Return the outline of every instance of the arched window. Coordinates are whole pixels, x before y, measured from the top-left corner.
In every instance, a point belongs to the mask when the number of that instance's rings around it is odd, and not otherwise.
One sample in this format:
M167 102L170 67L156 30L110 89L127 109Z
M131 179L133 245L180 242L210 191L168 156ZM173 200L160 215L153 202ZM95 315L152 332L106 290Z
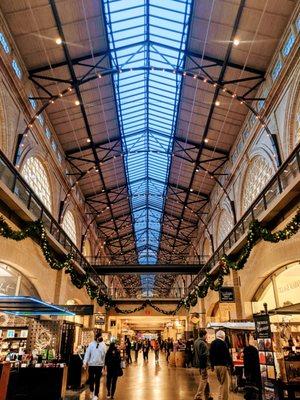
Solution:
M244 181L242 196L242 214L246 211L257 197L273 175L274 173L272 166L265 158L259 155L254 157L251 161L246 173Z
M300 301L300 262L296 262L280 268L267 278L264 282L260 284L258 289L252 301L253 312L257 313L264 309L264 303L267 303L269 309L287 306L293 304L298 304Z
M13 296L18 295L27 296L31 296L39 298L38 293L35 288L29 280L24 275L19 272L14 268L10 266L5 263L0 262L0 296Z
M62 227L69 237L73 242L75 245L77 242L77 237L76 228L75 219L71 211L67 210L67 211L64 216L62 224Z
M91 245L89 240L87 238L84 242L83 249L83 255L86 257L90 257L91 255Z
M296 112L296 121L295 125L294 142L294 148L300 141L300 102L299 100L298 105Z
M203 246L203 254L204 262L207 262L211 256L212 254L212 250L210 241L207 237L204 241Z
M218 224L217 235L217 247L221 244L232 229L233 225L233 218L231 214L225 209L223 209L220 215Z
M35 157L31 157L26 160L22 170L22 174L24 178L34 191L35 193L40 199L50 212L52 207L51 200L51 193L49 181L44 167L40 161Z

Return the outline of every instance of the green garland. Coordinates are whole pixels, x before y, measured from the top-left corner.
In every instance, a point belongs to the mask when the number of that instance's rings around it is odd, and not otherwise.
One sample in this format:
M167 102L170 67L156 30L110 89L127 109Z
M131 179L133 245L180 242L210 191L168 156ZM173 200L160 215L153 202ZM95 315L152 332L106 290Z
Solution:
M286 226L283 230L273 233L266 228L261 226L261 223L256 220L251 223L247 237L247 241L240 252L238 257L229 255L223 255L219 261L216 275L206 273L204 282L200 285L196 286L192 292L184 299L180 301L174 310L168 311L162 309L155 305L149 300L144 301L141 306L135 308L130 310L121 310L112 299L106 295L101 293L97 287L92 284L88 272L84 275L78 272L73 266L74 254L71 252L62 257L61 261L56 258L47 239L47 235L43 222L39 220L31 223L27 223L25 229L17 231L11 229L2 216L0 216L0 236L17 241L21 241L27 238L35 240L40 246L46 260L52 269L59 270L65 269L65 273L70 274L71 282L79 289L86 287L87 292L91 299L95 299L102 308L104 305L107 310L114 308L115 311L122 314L131 314L142 310L148 306L165 315L175 315L183 305L188 309L196 305L199 297L202 298L206 297L209 289L219 291L224 282L224 276L229 274L231 269L237 271L242 269L245 265L255 244L261 239L273 243L289 239L300 230L300 210L298 210L294 218Z
M240 251L238 256L224 254L219 261L217 271L215 274L206 273L204 282L200 285L197 285L193 290L183 301L184 307L189 308L197 304L197 297L203 298L206 297L209 289L216 291L219 291L224 282L224 276L229 274L231 270L237 271L243 269L250 255L253 248L260 239L273 243L277 243L288 239L297 233L300 228L300 210L298 210L296 214L283 230L273 233L269 230L261 225L259 221L255 220L250 225L246 243Z
M60 271L59 270L65 269L65 273L69 274L72 282L78 289L82 289L85 285L87 292L91 299L97 298L98 303L110 308L112 305L112 300L107 296L100 293L99 289L91 284L88 272L84 275L77 271L73 266L74 254L71 252L62 257L61 261L57 259L52 250L47 238L46 230L45 230L43 222L39 220L33 222L27 223L24 229L18 231L11 228L1 215L0 218L0 236L17 241L21 241L27 238L30 238L36 241L39 245L47 262L52 269Z
M180 301L177 306L174 310L167 311L162 309L154 304L153 304L151 300L145 300L141 305L133 309L126 310L122 309L121 310L118 306L114 306L114 310L118 313L123 314L131 314L142 310L149 306L158 312L163 314L166 315L174 316L179 310L182 306L184 301Z

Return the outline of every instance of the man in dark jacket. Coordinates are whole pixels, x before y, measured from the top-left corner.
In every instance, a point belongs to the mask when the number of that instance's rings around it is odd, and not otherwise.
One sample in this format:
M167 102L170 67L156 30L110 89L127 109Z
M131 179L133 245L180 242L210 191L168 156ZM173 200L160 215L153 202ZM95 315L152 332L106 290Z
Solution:
M216 334L216 339L211 343L210 352L210 362L212 370L215 370L217 379L219 383L219 393L218 400L228 400L229 393L228 376L228 369L233 367L232 359L227 345L225 341L225 331L219 330Z
M198 338L195 340L194 344L195 360L194 358L195 366L199 368L200 376L200 381L197 392L193 400L212 400L212 397L210 395L210 389L208 381L208 372L207 372L209 361L209 354L208 345L206 341L207 333L205 330L200 330Z

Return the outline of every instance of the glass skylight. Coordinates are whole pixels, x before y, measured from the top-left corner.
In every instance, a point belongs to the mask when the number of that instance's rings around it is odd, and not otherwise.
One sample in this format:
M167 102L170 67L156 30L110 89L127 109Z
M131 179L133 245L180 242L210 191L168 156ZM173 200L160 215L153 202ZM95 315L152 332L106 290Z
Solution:
M161 223L170 165L173 140L175 131L181 82L181 75L173 72L184 68L185 59L184 54L187 39L192 0L122 0L103 0L111 55L112 68L120 72L114 74L114 81L123 148L125 154L124 158L132 210L139 263L144 264L156 263L161 231Z

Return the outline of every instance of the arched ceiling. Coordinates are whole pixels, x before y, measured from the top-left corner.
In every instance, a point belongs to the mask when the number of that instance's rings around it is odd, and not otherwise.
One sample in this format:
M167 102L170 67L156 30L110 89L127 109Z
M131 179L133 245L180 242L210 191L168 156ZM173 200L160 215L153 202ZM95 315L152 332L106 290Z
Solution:
M73 172L80 178L79 185L98 227L99 235L106 243L107 254L113 264L151 263L184 263L189 256L191 243L210 206L210 195L216 182L224 173L223 167L228 159L231 148L245 120L249 109L222 91L224 86L238 97L255 97L283 31L295 6L293 0L166 0L162 3L158 0L2 0L0 7L37 92L41 103L71 87L70 93L47 107L47 116L59 139ZM144 281L137 276L123 283L132 287L132 293L142 290L167 293L175 278L163 276L149 277ZM238 47L232 45L235 38L241 39ZM96 173L83 173L93 166ZM62 40L61 45L55 42L59 36Z

